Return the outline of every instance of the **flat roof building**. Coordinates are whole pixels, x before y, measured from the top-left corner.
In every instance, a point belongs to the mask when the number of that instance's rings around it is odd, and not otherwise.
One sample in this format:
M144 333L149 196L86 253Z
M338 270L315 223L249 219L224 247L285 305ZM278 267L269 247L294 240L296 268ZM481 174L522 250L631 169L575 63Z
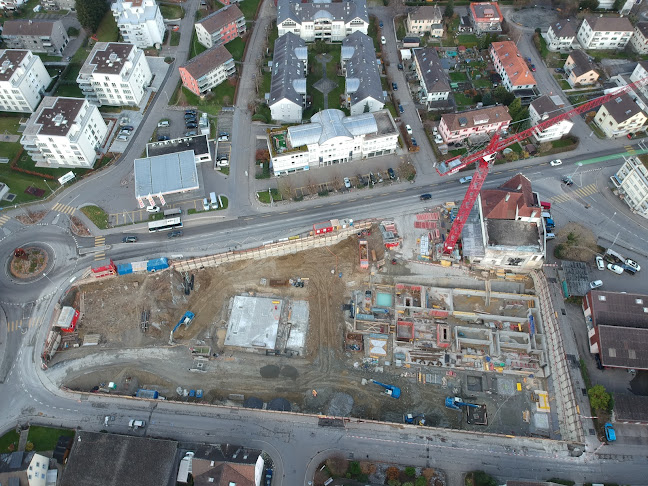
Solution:
M146 48L163 42L164 32L164 20L159 7L154 0L116 0L111 6L112 12L124 41L135 45L140 48Z
M279 36L291 32L299 36L307 42L318 40L329 41L341 41L348 35L354 32L359 31L366 35L368 31L369 21L366 0L346 0L338 2L327 0L320 0L311 2L299 0L278 0L277 7L277 27Z
M40 57L28 50L9 49L0 51L0 111L30 113L35 111L45 91L50 84L52 80Z
M136 159L134 160L135 198L141 199L161 194L163 195L188 192L199 188L199 183L195 158L192 150Z
M163 141L153 142L146 144L146 157L156 157L162 155L174 154L179 152L192 151L194 154L195 163L212 162L211 149L207 135L198 135L190 137L184 137Z
M477 34L485 33L500 33L502 29L501 23L504 18L497 2L472 2L469 7L469 15L474 29Z

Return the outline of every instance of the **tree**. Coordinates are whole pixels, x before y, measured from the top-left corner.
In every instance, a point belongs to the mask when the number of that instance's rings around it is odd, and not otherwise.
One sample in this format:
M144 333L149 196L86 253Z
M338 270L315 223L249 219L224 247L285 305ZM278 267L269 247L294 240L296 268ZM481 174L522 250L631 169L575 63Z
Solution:
M567 236L567 246L575 246L577 245L579 241L579 237L576 233L572 232L570 232Z
M622 8L625 3L625 1L623 0L615 0L612 7L612 10L617 11L617 12Z
M104 0L75 0L75 6L78 19L80 23L86 30L95 33L103 18L109 9L109 4Z
M453 17L454 15L454 6L453 1L450 1L446 6L444 12L444 16L449 19Z
M418 476L415 482L415 486L427 486L428 484L428 479L423 476Z
M510 103L508 107L509 113L514 122L517 118L522 110L521 102L519 98L516 98Z
M585 10L591 10L589 11L597 10L599 6L599 1L597 0L582 0L579 4L580 9Z
M508 92L504 86L498 86L493 92L493 96L496 102L509 106L508 105L512 103L515 97L512 93Z
M414 478L416 475L416 469L413 467L409 466L405 468L404 472L406 476L410 478Z
M588 394L590 402L592 409L597 410L606 410L609 408L611 397L609 393L607 393L605 387L601 385L596 385L588 390Z
M493 96L492 95L490 91L486 91L482 96L482 102L484 106L489 106L494 104Z
M364 107L363 113L369 113L370 111L370 107L368 101L367 101Z

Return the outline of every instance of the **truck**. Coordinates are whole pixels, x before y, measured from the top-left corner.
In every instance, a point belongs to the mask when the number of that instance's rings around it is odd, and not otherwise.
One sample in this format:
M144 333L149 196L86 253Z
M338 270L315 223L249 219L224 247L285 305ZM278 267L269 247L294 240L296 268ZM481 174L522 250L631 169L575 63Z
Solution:
M159 392L155 390L141 389L139 389L136 393L136 397L142 398L157 399L158 399L159 396Z
M555 228L555 224L552 218L545 218L545 225L548 230L551 230Z
M370 381L386 389L385 393L391 397L396 399L400 398L401 394L401 390L400 388L393 385L385 384L372 379Z

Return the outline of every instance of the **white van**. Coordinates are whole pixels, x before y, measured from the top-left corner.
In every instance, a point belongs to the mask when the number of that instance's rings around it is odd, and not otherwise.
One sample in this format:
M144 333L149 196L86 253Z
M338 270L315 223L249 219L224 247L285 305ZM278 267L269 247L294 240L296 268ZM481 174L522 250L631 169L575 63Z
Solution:
M210 208L210 206L207 198L204 198L203 201L203 210L208 211Z
M210 194L210 198L211 204L212 209L216 209L219 207L215 192L211 192Z
M157 126L160 128L165 127L169 127L169 121L167 120L163 120L159 122Z
M553 239L555 238L555 234L553 233L547 233L546 235L546 239L548 240Z

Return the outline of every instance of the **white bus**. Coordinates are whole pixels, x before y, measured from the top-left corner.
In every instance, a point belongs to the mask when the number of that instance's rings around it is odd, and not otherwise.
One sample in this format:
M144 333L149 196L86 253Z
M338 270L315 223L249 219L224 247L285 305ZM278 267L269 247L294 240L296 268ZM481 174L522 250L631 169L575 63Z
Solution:
M170 218L152 222L148 223L149 232L154 232L168 230L182 227L183 225L180 217L176 217L174 218Z
M177 208L172 208L174 209L168 209L163 212L165 218L173 217L178 216L178 217L182 214L182 210Z

